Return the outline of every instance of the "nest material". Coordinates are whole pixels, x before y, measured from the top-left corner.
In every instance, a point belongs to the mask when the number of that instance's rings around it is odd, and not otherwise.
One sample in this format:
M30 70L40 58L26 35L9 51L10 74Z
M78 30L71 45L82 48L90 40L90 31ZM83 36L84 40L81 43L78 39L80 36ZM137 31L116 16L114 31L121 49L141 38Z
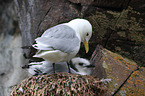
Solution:
M104 82L102 82L95 78L91 76L85 75L74 74L66 73L53 73L55 74L45 75L41 75L33 76L24 80L19 84L13 87L12 91L11 92L11 96L63 96L61 95L68 96L101 96L106 92L107 86Z

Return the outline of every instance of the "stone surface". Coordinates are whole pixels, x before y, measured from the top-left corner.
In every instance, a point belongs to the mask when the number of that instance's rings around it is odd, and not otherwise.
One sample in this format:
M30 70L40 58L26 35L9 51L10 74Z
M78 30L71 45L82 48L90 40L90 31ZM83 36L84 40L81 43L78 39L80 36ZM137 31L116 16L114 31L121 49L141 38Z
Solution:
M11 0L0 0L0 96L9 96L12 86L18 83L25 78L26 78L27 75L25 71L21 69L21 67L24 62L23 54L23 50L21 49L22 45L22 40L19 28L18 27L17 17L16 13L14 9L14 2Z
M145 21L142 16L143 16L143 14L139 12L134 10L132 7L129 7L125 10L124 10L121 12L106 10L98 9L95 14L96 15L89 16L89 18L88 18L90 21L92 23L94 32L93 33L93 37L91 38L91 42L89 42L93 45L89 45L93 48L92 49L91 51L95 49L96 45L99 44L108 49L114 52L116 52L128 58L133 60L139 64L139 65L143 66L144 63L145 65L145 55L144 57L145 51L145 25L144 21Z
M145 67L141 67L141 68L138 69L140 70L137 70L131 74L130 78L129 78L125 84L120 90L116 96L145 96L145 90L144 92L145 88Z
M23 54L23 52L21 48L22 40L21 35L20 37L20 33L15 33L14 36L8 35L4 36L4 33L2 33L0 37L0 42L1 40L0 45L1 45L0 50L0 96L9 96L10 94L10 93L12 86L16 85L18 83L25 78L26 78L27 74L26 73L21 67L24 61Z
M70 1L73 3L75 3L79 4L80 3L82 5L89 5L95 0L67 0Z
M145 75L145 68L143 67L138 69L138 64L133 61L121 56L121 55L112 52L106 49L101 46L98 45L91 59L92 64L95 64L96 66L93 71L92 76L94 76L101 79L102 78L111 79L111 82L109 83L109 87L107 95L108 96L112 95L113 96L124 96L123 94L125 94L125 96L129 96L131 95L134 96L142 96L145 95L144 91L145 89L144 79ZM136 95L133 95L134 94L136 94ZM140 94L140 95L137 95L138 94ZM116 94L117 92L117 95ZM141 94L144 94L142 95Z

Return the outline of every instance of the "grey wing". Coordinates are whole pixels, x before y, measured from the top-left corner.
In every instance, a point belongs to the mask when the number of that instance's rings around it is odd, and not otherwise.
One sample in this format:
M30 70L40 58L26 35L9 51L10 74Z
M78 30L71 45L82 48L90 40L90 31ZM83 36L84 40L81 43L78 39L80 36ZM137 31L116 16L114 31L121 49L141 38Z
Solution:
M76 33L73 29L66 25L58 25L56 26L51 28L45 31L42 36L36 39L36 43L41 47L38 49L43 50L58 50L69 53L73 51L75 48L75 47L80 45L80 42L77 36L76 37Z

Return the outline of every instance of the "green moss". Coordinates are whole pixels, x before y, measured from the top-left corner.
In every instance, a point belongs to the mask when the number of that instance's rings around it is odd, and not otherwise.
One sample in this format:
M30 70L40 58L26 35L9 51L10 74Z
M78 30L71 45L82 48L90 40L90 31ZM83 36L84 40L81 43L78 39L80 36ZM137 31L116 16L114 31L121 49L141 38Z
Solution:
M126 35L124 31L120 31L116 33L121 37L126 37Z

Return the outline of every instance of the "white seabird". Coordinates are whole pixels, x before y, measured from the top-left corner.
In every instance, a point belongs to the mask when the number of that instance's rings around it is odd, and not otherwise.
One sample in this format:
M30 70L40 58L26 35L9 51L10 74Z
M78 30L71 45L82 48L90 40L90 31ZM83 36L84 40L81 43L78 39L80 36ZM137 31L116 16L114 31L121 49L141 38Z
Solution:
M87 59L79 58L80 57L76 57L70 60L72 62L71 64L71 69L70 67L71 73L76 74L86 75L90 75L92 71L92 67L93 67ZM47 61L44 61L40 62L36 62L28 63L30 64L26 67L24 67L28 69L26 70L32 75L40 75L49 74L53 73L53 65ZM56 69L54 70L57 72L68 72L68 70L66 62L61 62L63 63L56 63L55 66ZM73 65L75 66L72 67L72 65Z
M82 19L73 19L75 20L71 20L70 22L57 25L51 28L46 30L42 35L42 36L35 39L36 43L36 44L33 45L34 48L38 50L38 52L33 57L43 58L43 59L48 61L54 65L56 63L68 61L74 57L78 52L80 48L80 43L83 42L85 46L86 52L86 54L89 50L88 42L92 35L92 26L88 20Z
M29 67L28 66L27 70L31 75L39 75L50 74L54 72L53 69L53 65L47 61L43 61L41 62L33 62L28 65ZM63 63L56 63L55 66L55 72L68 72L69 71L67 65L67 63L65 62L61 62ZM71 73L76 74L78 74L78 72L71 68L70 67Z
M72 57L71 61L75 68L77 68L77 69L79 73L79 74L84 75L90 75L92 72L92 68L96 67L95 66L91 64L90 64L89 60L83 58L77 57L73 58Z

